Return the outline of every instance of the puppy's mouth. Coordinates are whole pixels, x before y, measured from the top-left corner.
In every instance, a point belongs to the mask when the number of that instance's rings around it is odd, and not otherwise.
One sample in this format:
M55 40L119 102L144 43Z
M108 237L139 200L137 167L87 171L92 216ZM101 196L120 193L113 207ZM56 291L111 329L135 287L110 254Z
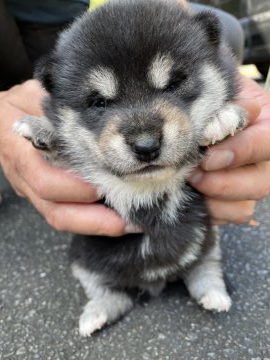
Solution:
M163 165L156 165L150 164L152 165L146 165L136 169L128 171L122 172L118 171L115 169L110 169L110 172L119 177L139 176L150 175L154 174L156 172L166 169L167 167Z
M126 173L122 175L127 178L134 178L136 179L148 177L155 178L159 178L161 174L163 174L166 169L168 169L168 166L160 165L156 165L150 164L152 165L147 165L143 166L138 169L135 169Z
M159 165L148 165L141 168L129 173L128 176L129 174L134 175L132 174L136 175L152 173L159 170L165 169L165 166Z

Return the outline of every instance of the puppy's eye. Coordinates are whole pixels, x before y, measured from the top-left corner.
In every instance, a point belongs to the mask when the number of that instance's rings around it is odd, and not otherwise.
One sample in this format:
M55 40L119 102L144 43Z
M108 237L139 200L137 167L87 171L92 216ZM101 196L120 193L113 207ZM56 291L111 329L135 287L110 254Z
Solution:
M101 98L92 98L92 97L88 99L87 104L88 108L89 107L106 108L107 106L107 100L103 98L99 97Z
M164 90L166 92L172 92L178 89L184 80L185 81L187 79L187 75L183 74L181 74L181 77L174 81L173 81L170 83L168 85Z

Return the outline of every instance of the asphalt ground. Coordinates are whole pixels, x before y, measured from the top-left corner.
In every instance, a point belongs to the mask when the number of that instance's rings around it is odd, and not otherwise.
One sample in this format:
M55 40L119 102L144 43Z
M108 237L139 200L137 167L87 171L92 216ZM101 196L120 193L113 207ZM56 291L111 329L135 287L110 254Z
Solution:
M78 333L78 319L86 300L85 296L79 284L72 278L67 259L67 254L71 236L52 230L28 202L17 197L0 174L0 191L4 197L0 209L0 359L21 360L41 359L46 360L79 360L83 359L96 360L151 360L155 359L166 360L212 360L234 359L270 360L270 207L270 199L264 200L258 205L254 219L250 224L239 226L230 225L221 228L224 257L224 268L233 303L231 311L225 314L214 314L201 309L189 296L185 288L181 282L170 285L160 297L149 300L141 299L130 313L120 321L96 333L90 338L81 338Z

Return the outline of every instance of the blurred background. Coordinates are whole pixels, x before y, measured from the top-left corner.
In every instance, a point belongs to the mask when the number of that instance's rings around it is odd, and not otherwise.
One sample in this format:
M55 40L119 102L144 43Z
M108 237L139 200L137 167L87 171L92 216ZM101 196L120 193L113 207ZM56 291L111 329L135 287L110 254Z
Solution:
M259 80L265 80L267 75L270 63L270 0L207 0L200 0L195 3L210 5L230 13L238 19L243 29L245 38L244 61L244 66L241 67L241 72L247 76Z

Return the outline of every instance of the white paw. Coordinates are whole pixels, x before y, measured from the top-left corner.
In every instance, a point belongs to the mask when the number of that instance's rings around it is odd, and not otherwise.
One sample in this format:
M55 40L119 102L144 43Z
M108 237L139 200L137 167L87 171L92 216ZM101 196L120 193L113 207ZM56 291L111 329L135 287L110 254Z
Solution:
M18 121L16 121L13 126L14 131L19 135L28 139L31 139L33 135L31 127L28 122L24 121L24 119Z
M232 304L231 299L227 293L223 290L219 290L214 289L210 290L200 299L199 304L203 306L204 309L220 312L224 311L228 312Z
M236 105L228 105L215 116L206 126L201 140L200 141L200 146L205 146L212 145L216 143L221 141L230 135L232 136L245 127L246 123L246 116L244 112L241 108Z
M105 313L99 312L94 309L91 311L88 307L88 309L84 311L80 318L79 323L79 331L80 335L84 337L91 336L91 334L97 330L99 330L105 325L107 321L107 317Z

